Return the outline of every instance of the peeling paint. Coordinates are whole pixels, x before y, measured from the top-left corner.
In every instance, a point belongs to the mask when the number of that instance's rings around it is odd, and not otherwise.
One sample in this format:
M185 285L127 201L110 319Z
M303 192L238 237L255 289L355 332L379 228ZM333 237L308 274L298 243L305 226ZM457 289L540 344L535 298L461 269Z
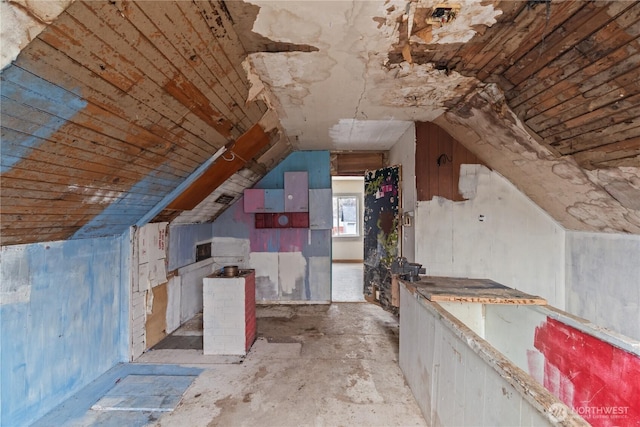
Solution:
M278 262L281 267L278 274L280 290L283 295L292 295L294 290L301 291L304 286L306 276L307 264L307 260L301 252L280 252L278 255Z
M128 264L129 235L125 233L122 237L58 242L1 247L2 267L0 271L0 319L0 345L2 349L1 414L0 424L10 426L29 425L117 363L124 361L128 346L127 334L129 269ZM9 299L5 299L5 291L10 291Z
M449 2L452 4L460 5L460 10L455 19L444 25L433 25L431 30L432 38L429 43L438 44L465 43L472 39L478 32L478 28L482 26L489 27L496 23L496 17L502 14L501 10L494 9L493 4L488 4L475 0L458 0ZM443 1L440 0L418 0L416 3L418 8L428 9L430 11ZM413 34L409 40L413 43L426 43L423 39ZM408 18L412 21L412 15Z
M458 185L459 191L463 198L467 200L473 200L477 193L477 189L482 166L474 164L462 164L460 168L460 179Z
M368 121L426 121L434 119L445 110L445 103L468 92L475 86L477 80L455 73L445 74L429 65L412 67L408 63L388 64L387 53L398 37L395 20L402 15L405 3L400 1L380 2L348 2L332 3L331 7L318 8L312 4L259 2L260 9L253 30L273 40L293 40L317 45L320 51L311 53L291 52L273 54L257 53L249 55L249 74L255 88L251 94L251 98L258 96L266 89L274 96L268 102L279 114L285 131L297 140L293 144L304 143L305 149L327 148L327 128L338 125L348 127L350 136L354 134L353 124ZM304 29L296 32L287 26L272 25L283 17L289 17L294 14L296 25L304 23ZM345 134L333 127L329 148L339 148L345 140ZM379 141L382 149L389 149L398 139L391 138ZM371 20L372 16L384 17L384 25L379 21ZM326 98L325 94L337 94Z
M0 69L4 69L8 65L17 57L21 50L74 1L75 0L7 0L0 2L0 38L2 42L0 50Z
M639 168L630 167L613 169L609 172L583 171L570 156L557 158L545 147L532 138L521 122L506 104L497 85L483 85L467 96L469 107L463 112L453 109L434 121L457 139L465 142L465 146L492 168L499 171L537 204L569 230L640 233L640 215L632 203L624 201L629 198L633 199L640 177ZM618 201L604 189L608 184L613 193L620 192ZM478 135L488 135L485 139Z
M153 185L152 179L165 168L161 165L159 168L137 183L127 192L118 193L97 191L86 203L99 205L108 204L103 211L88 222L72 235L71 239L79 239L93 237L113 235L119 235L129 228L129 224L134 224L164 197L164 193L152 189ZM126 216L127 219L115 221L113 215Z
M0 172L5 173L24 158L28 157L32 150L40 145L41 141L46 140L62 127L67 121L86 108L87 102L80 94L55 85L18 67L13 66L3 70L1 90L2 96L12 100L30 105L52 113L47 123L37 126L30 135L23 133L16 133L20 138L1 138L2 164L0 168Z
M337 149L344 148L354 149L357 146L362 146L363 149L369 150L384 149L388 148L389 141L397 141L406 132L409 127L413 126L413 122L409 121L391 120L366 120L340 119L338 123L332 126L329 130L329 135Z

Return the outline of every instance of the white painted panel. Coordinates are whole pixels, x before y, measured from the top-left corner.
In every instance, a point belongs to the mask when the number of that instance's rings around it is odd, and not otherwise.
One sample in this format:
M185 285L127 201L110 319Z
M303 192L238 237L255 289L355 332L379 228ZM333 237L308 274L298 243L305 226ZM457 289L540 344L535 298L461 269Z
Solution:
M203 354L212 354L241 355L246 354L245 343L246 320L245 315L245 277L230 278L212 277L214 278L203 278Z
M430 202L418 202L415 214L415 227L416 239L415 262L422 264L427 274L439 276L451 275L453 270L453 217L450 206L451 202L437 196Z
M438 304L454 316L482 338L485 338L485 308L484 304L474 303L450 302L439 302Z
M309 257L309 276L310 300L319 301L331 301L331 257Z
M389 152L389 164L393 165L398 164L402 165L401 205L403 213L414 212L416 205L415 155L416 140L415 131L415 124L412 123L391 149ZM415 226L402 226L402 240L401 245L402 255L411 261L415 260Z
M332 189L309 189L309 229L320 229L331 230L333 225L332 206Z
M250 239L243 239L227 237L214 237L212 240L212 257L241 257L248 258L250 250Z
M249 258L250 268L255 269L256 279L256 300L269 300L267 301L277 300L279 296L278 289L278 253L270 252L251 252Z
M305 282L307 262L304 256L301 252L280 252L278 259L279 271L278 271L280 295L284 296L302 293L301 292Z
M168 298L166 316L166 332L169 334L174 331L180 326L181 288L181 276L174 276L169 279L167 290Z
M530 374L535 378L543 373L530 370L535 363L535 353L541 355L534 345L535 328L539 326L547 319L544 314L525 305L487 305L485 311L485 323L486 339L497 349L519 367ZM542 360L537 368L544 369L544 364Z
M214 266L212 258L198 262L198 268L179 269L177 273L181 276L180 317L180 322L183 323L190 319L202 310L203 305L202 280L205 276L210 275L213 271Z
M640 235L632 235L595 233L569 232L567 236L567 311L600 325L640 341Z
M466 192L471 195L473 183L478 182L474 198L463 202L454 202L441 198L419 203L416 212L416 262L421 263L430 275L487 278L503 284L547 299L550 304L562 309L565 305L564 290L564 253L565 231L541 209L498 174L482 166L462 165Z

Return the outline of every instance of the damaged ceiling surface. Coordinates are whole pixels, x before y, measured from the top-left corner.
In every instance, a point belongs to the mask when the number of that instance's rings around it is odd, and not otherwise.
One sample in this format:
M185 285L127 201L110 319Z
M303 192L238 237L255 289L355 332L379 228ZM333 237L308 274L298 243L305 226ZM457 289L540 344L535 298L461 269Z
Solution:
M640 3L633 1L346 1L119 1L58 2L58 10L35 13L29 1L3 2L3 62L13 61L2 70L2 245L115 234L143 221L205 222L213 219L292 150L320 149L338 151L388 150L417 121L432 121L440 125L490 167L506 177L567 229L640 233ZM8 10L15 16L13 32L25 37L5 44Z

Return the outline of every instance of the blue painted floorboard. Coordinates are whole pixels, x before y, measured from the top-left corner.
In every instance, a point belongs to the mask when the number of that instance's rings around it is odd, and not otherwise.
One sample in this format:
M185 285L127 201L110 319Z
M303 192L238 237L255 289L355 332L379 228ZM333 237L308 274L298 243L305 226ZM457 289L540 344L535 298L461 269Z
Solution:
M195 378L201 373L202 369L168 365L119 364L107 372L32 425L36 427L84 426L117 427L142 427L154 422L164 413L173 410Z

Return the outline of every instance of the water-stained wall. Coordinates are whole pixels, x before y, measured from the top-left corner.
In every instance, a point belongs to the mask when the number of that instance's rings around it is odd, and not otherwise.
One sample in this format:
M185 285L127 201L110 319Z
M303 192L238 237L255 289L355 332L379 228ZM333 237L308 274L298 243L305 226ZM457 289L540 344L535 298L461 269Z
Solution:
M128 360L129 278L130 237L128 232L119 237L73 240L3 247L1 253L0 294L1 390L2 394L0 424L8 426L28 425L118 363Z

